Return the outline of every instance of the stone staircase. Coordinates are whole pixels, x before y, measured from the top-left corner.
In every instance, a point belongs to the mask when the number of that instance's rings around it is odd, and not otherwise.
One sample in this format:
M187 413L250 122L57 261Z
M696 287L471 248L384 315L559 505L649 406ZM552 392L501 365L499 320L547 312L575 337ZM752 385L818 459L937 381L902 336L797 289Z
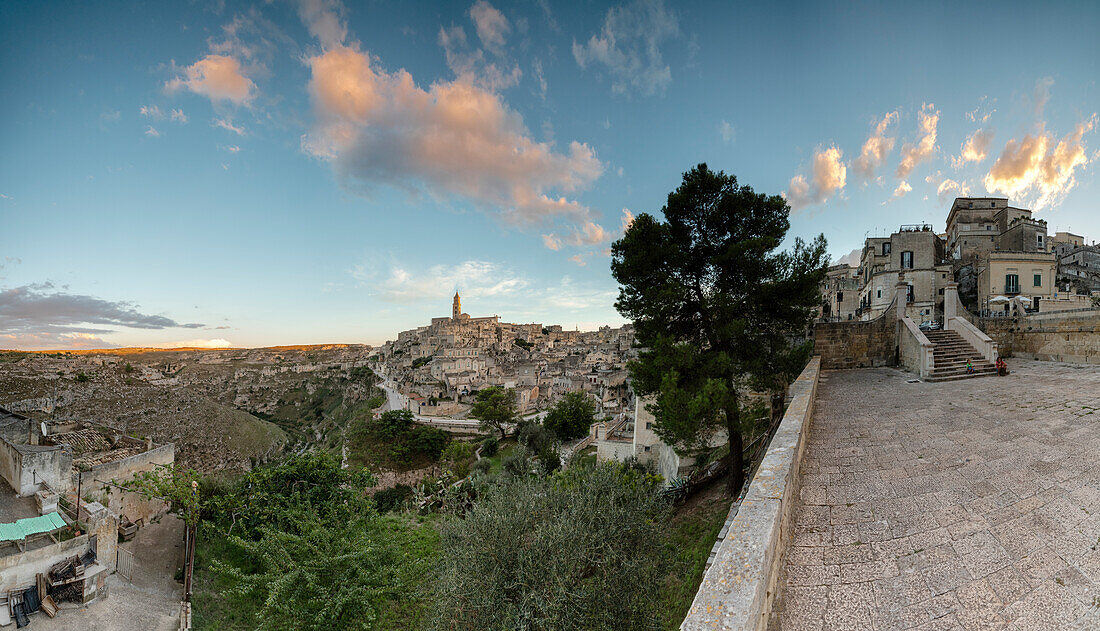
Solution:
M940 382L995 375L996 371L994 364L985 360L957 331L940 330L923 332L933 345L934 364L932 373L924 380L930 382ZM969 358L974 371L968 374L966 370L966 363Z

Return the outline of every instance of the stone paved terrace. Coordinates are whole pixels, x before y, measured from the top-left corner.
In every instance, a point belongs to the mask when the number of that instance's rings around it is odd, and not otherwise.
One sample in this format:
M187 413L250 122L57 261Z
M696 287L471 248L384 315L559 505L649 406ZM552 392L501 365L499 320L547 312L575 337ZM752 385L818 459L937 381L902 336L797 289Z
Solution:
M823 372L801 475L800 501L794 508L794 525L769 630L986 630L1100 629L1100 368L1009 359L1013 375L943 383L908 383L913 375L889 368Z

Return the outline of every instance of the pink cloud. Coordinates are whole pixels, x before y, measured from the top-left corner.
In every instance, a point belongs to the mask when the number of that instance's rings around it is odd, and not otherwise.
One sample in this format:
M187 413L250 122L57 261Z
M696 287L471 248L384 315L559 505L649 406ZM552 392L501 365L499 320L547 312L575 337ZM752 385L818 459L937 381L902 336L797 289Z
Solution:
M601 176L604 167L589 145L572 141L567 151L556 151L550 144L536 142L516 114L495 93L473 84L467 77L437 82L426 89L417 86L409 73L403 70L391 73L375 68L370 56L353 44L336 46L307 60L312 73L309 85L317 121L312 131L303 137L302 146L308 153L331 162L339 178L346 183L363 185L384 184L424 190L437 197L460 195L512 225L528 226L563 220L581 224L590 220L591 211L577 201L550 192L576 193Z
M988 192L999 192L1015 197L1027 197L1036 211L1055 205L1076 185L1075 171L1089 165L1090 159L1083 141L1084 136L1095 128L1098 116L1094 113L1089 119L1077 125L1074 130L1059 140L1042 128L1036 135L1029 134L1020 139L1010 139L983 180Z
M904 179L920 164L930 159L934 153L937 136L937 130L940 113L933 104L926 103L922 105L921 109L918 113L918 124L920 135L916 143L906 143L902 148L902 159L897 168L897 177Z
M237 59L226 55L211 54L183 69L184 74L165 83L165 90L176 91L183 88L204 96L215 102L222 101L230 101L238 105L245 104L252 98L255 84L242 73L241 66Z

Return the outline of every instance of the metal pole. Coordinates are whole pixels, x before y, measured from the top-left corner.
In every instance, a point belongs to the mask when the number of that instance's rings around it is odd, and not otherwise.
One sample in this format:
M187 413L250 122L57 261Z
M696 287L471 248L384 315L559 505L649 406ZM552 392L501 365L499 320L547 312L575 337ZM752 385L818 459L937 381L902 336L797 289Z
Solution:
M75 521L79 522L80 518L81 487L82 481L82 473L78 473L78 485L76 497L76 516Z

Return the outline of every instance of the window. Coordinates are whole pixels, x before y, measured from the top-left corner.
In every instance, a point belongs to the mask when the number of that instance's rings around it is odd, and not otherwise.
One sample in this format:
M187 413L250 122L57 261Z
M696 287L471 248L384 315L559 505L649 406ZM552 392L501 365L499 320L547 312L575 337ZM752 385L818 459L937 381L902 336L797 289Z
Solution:
M991 226L993 225L987 225L986 228L987 230L991 231L993 227Z
M878 289L876 293L876 298L881 298L881 289Z
M1035 273L1033 276L1033 287L1041 287L1042 283L1042 273Z
M843 292L842 292L837 291L837 302L842 304L843 300Z
M882 245L882 255L889 255L891 252L891 243L889 242L883 242Z
M1044 236L1041 234L1037 234L1037 246L1040 250L1044 249Z
M914 302L914 290L913 285L907 285L907 289L906 302Z
M647 422L646 424L646 428L647 430L652 429L653 422Z
M1006 274L1005 281L1005 293L1020 293L1019 278L1018 274L1009 273L1011 274Z
M913 251L903 251L901 254L901 269L913 269Z

